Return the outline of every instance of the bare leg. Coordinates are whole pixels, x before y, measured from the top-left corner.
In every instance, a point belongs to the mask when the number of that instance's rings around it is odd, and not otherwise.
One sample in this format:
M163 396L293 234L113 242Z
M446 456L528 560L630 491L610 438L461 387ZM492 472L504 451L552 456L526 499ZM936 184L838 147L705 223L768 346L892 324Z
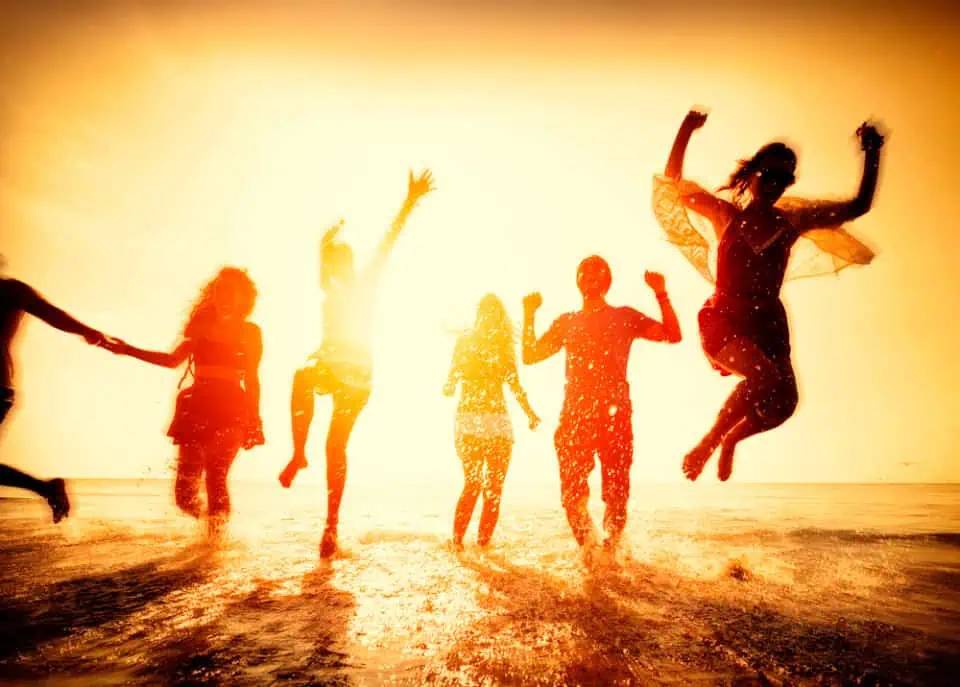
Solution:
M202 515L198 498L199 482L203 469L204 457L203 448L196 445L180 446L174 490L176 504L180 510L194 518L198 518Z
M730 341L716 356L715 361L729 371L744 378L737 386L728 398L720 412L714 425L692 451L684 459L683 470L688 479L695 481L720 443L728 432L748 416L762 393L762 386L779 376L776 365L768 358L758 346L748 339L740 337Z
M632 428L629 424L616 432L608 446L604 449L600 456L602 475L602 494L605 505L604 527L607 537L605 545L613 549L618 546L626 526L628 505L630 490L630 473L633 457L633 443Z
M592 449L584 449L580 447L579 437L574 435L564 437L559 430L555 442L560 466L561 500L570 526L575 539L580 547L591 545L596 541L595 527L587 508L589 496L588 477L594 466L594 453Z
M750 414L726 434L722 442L720 457L718 464L718 477L720 481L727 481L732 474L735 449L739 442L753 435L771 430L779 426L792 416L797 406L798 396L796 382L791 367L779 370L780 375L775 386L765 390L770 397L758 409L756 405Z
M33 492L45 499L48 503L52 511L54 523L58 523L69 514L70 505L63 479L58 478L50 480L40 480L10 466L0 463L0 484L7 486L28 490Z
M293 442L293 457L279 477L279 481L284 488L289 488L298 471L308 466L305 452L305 448L314 414L315 400L316 378L315 367L306 367L298 370L294 376L291 395L291 419Z
M487 450L486 463L486 471L483 492L483 504L478 531L478 545L482 547L488 547L499 518L502 493L507 472L512 452L512 444L507 441L498 439L491 443Z
M205 480L207 496L208 525L209 533L213 536L218 536L229 518L231 506L228 484L229 471L238 453L239 449L235 447L211 447L208 451L205 472Z
M458 548L462 547L465 535L482 488L483 456L482 448L479 441L473 437L458 437L457 447L464 471L464 486L456 506L453 528L453 545Z
M352 396L346 397L335 393L333 414L327 437L326 450L327 467L326 471L328 499L326 524L321 544L321 557L328 558L335 553L337 546L337 532L339 520L339 512L343 495L347 470L347 445L358 417L366 403L368 393L361 398Z

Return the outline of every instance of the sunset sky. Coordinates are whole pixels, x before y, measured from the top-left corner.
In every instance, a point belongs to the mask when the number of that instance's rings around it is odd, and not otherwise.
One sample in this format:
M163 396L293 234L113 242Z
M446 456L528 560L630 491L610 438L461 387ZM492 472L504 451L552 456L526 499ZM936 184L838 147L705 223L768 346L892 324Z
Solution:
M574 279L577 261L593 252L607 257L614 271L611 300L657 316L656 301L643 281L644 269L663 271L684 332L681 345L636 343L631 366L636 439L635 481L682 481L681 458L708 427L734 382L714 374L700 351L695 313L711 288L662 237L650 208L652 176L662 169L678 125L691 105L707 106L712 115L690 146L685 172L711 188L720 185L739 160L773 138L786 138L801 151L796 196L843 196L855 191L862 159L853 133L864 118L876 117L890 133L875 209L853 227L879 253L873 265L785 287L802 398L798 414L780 429L742 444L734 480L771 482L960 481L959 240L952 185L960 169L956 77L960 70L957 12L945 4L911 2L912 15L876 12L865 2L841 10L794 4L693 2L626 9L627 3L555 3L548 13L532 2L502 12L507 3L287 3L283 10L252 2L190 2L0 2L0 245L8 274L23 279L85 322L140 346L169 349L198 290L222 263L248 266L261 294L254 318L264 329L263 414L268 444L239 458L234 478L272 481L290 457L288 398L292 372L320 340L316 246L322 227L344 216L347 236L364 260L403 201L408 168L432 168L438 187L416 210L390 261L379 306L375 391L351 444L350 483L397 481L458 483L461 473L452 442L454 402L441 394L454 342L448 328L470 322L476 303L487 290L500 294L519 323L523 294L539 289L545 297L537 328L579 304ZM3 430L0 460L44 476L111 477L166 476L175 451L165 435L180 374L114 356L30 321L16 342L18 406ZM517 445L508 483L531 485L557 482L552 436L562 397L562 358L520 372L543 426L531 435L513 404ZM322 482L323 431L330 401L320 400L305 481Z

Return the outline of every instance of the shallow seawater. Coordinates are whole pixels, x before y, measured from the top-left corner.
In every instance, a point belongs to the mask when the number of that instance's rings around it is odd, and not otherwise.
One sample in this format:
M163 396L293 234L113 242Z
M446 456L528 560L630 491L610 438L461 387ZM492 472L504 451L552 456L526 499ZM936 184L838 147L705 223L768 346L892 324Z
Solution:
M571 539L555 493L509 492L493 547L456 553L447 544L455 494L414 487L350 491L341 531L342 553L329 564L317 559L323 512L321 488L307 486L287 492L270 485L234 484L234 518L224 542L209 544L200 525L176 513L166 481L78 481L73 484L74 514L61 526L52 526L39 500L0 498L2 590L0 605L0 680L9 684L96 685L373 685L890 684L953 685L960 668L960 486L860 485L635 485L626 544L620 553L585 564Z

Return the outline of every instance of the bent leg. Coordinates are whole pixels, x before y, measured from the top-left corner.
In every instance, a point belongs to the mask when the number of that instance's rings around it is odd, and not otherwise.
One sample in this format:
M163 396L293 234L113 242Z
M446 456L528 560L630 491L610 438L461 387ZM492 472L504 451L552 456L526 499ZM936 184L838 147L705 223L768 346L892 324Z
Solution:
M512 442L504 439L496 439L487 442L483 491L483 503L478 532L478 544L482 547L487 546L491 540L499 518L502 493L508 468L512 453Z
M799 396L795 377L791 366L788 362L779 368L779 377L763 389L763 398L757 400L752 412L748 413L746 417L725 435L722 441L720 457L718 465L718 478L722 481L727 481L732 474L735 449L739 442L753 435L771 430L781 425L793 415L798 404Z
M483 462L483 455L481 443L476 437L468 436L457 437L457 451L463 467L464 475L464 486L456 506L453 528L453 544L458 547L462 546L466 532L482 488Z
M70 506L64 480L59 478L48 480L41 480L6 464L0 464L0 485L29 490L45 499L50 507L52 512L54 523L58 523L69 514Z
M314 414L315 401L314 397L317 386L317 371L315 366L300 368L294 375L291 394L291 422L293 442L293 457L280 475L279 480L284 488L289 488L298 471L307 467L305 448Z
M696 480L725 435L751 413L762 392L762 387L778 377L777 367L754 342L744 337L736 337L728 342L711 360L730 372L743 378L730 395L719 413L713 426L690 453L684 459L683 470L689 480Z
M174 488L175 502L177 506L182 512L195 518L200 518L201 510L198 495L200 478L203 470L204 458L203 450L199 445L181 445L179 450Z

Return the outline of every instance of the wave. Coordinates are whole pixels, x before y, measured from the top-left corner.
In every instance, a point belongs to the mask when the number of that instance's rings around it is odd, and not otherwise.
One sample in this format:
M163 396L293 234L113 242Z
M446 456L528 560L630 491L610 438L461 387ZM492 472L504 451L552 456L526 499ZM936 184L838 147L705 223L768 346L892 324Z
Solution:
M920 533L887 532L872 530L832 529L810 527L790 530L761 529L729 533L711 533L695 534L694 537L725 541L739 541L781 539L785 538L816 542L872 543L901 542L933 543L953 547L960 547L960 532L945 531Z

